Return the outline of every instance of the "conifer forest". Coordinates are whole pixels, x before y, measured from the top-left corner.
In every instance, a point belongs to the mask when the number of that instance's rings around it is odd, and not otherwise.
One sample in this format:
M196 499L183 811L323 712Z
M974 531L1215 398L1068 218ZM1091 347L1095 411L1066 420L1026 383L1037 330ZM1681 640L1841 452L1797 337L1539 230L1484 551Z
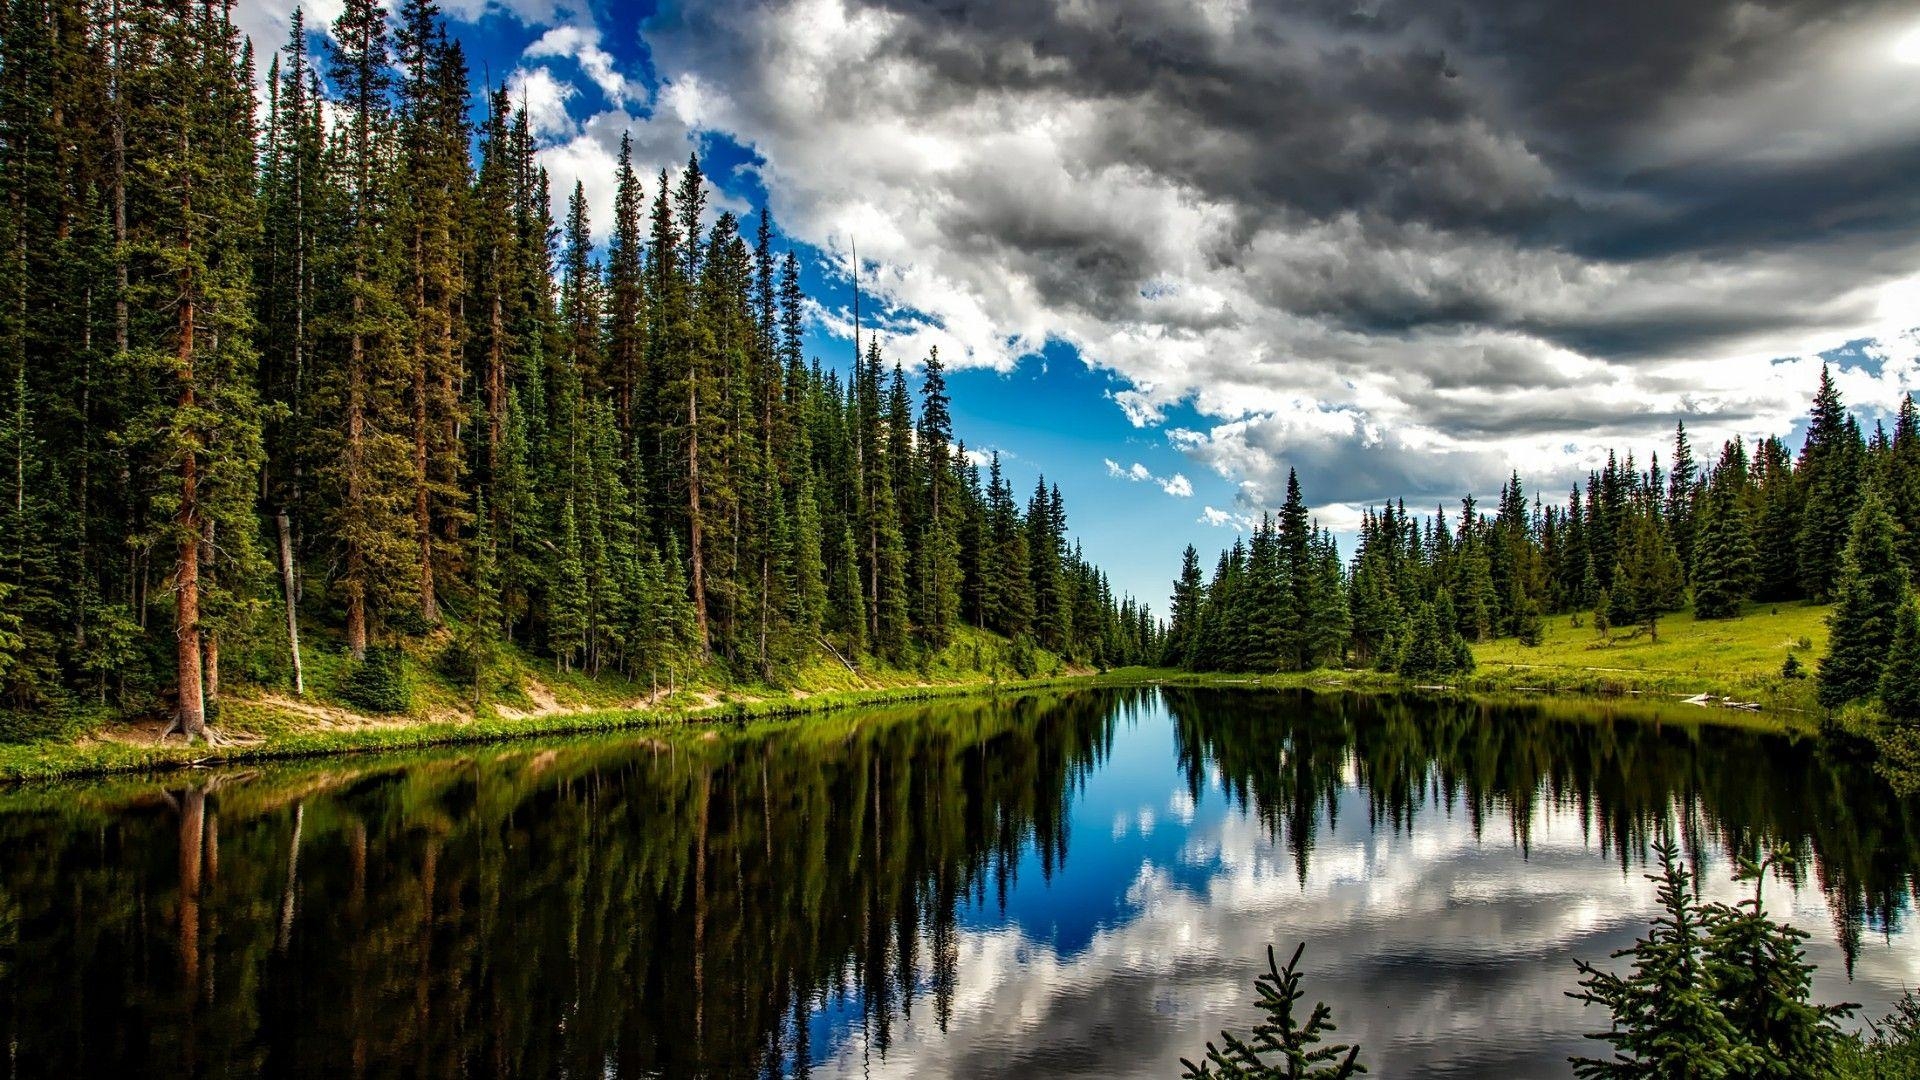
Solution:
M1443 505L1424 517L1400 501L1364 511L1353 558L1343 564L1329 535L1311 519L1296 477L1290 479L1283 507L1220 555L1209 577L1191 545L1173 587L1164 662L1201 671L1297 671L1352 663L1428 680L1468 675L1476 666L1472 645L1506 637L1537 648L1547 617L1589 620L1594 630L1658 638L1662 618L1687 609L1699 620L1734 620L1749 604L1831 603L1829 649L1814 667L1789 655L1786 677L1815 677L1821 707L1876 704L1901 727L1920 724L1920 410L1910 396L1901 403L1891 432L1878 421L1868 435L1824 368L1810 405L1805 438L1796 454L1777 436L1749 446L1739 437L1698 458L1681 422L1664 467L1656 451L1642 469L1631 455L1609 454L1605 466L1561 498L1531 489L1515 471L1488 513L1469 492L1451 518Z
M981 468L953 430L940 357L886 357L873 337L845 371L802 350L807 305L794 252L775 249L768 214L711 213L699 162L642 176L623 145L611 239L597 255L583 190L551 191L523 110L499 87L477 114L467 107L475 76L431 0L349 0L317 51L297 13L285 47L263 56L234 29L234 0L20 0L0 12L0 330L6 494L0 527L0 701L16 715L89 707L171 715L189 739L202 734L227 681L301 690L303 650L345 651L360 704L377 707L401 642L444 637L443 663L473 679L508 644L574 672L660 684L704 663L774 685L813 655L910 667L968 625L1090 664L1123 665L1159 652L1155 619L1078 554L1057 485L1016 493L993 457Z

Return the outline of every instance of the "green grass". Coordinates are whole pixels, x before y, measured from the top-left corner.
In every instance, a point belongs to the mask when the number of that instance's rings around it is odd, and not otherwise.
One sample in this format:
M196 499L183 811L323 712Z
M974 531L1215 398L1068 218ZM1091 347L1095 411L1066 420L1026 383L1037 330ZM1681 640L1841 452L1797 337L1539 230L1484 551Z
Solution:
M1365 692L1405 690L1406 681L1368 670L1333 670L1254 676L1130 668L1095 677L1037 649L1029 679L1011 670L1009 643L991 633L963 627L949 646L903 669L861 660L854 672L831 656L817 657L773 686L732 677L717 665L680 675L673 692L642 708L655 686L614 676L559 672L545 659L507 648L488 674L482 698L441 676L435 661L449 638L445 631L409 642L407 671L413 706L401 717L364 717L342 707L338 694L349 665L337 646L322 643L307 651L308 702L329 709L323 718L304 714L286 697L242 686L224 700L216 720L220 729L248 741L216 748L142 744L115 737L118 722L98 713L24 741L0 744L0 781L166 768L192 764L408 748L663 724L799 715L855 706L1062 684L1144 684L1284 687ZM1737 620L1699 621L1684 613L1662 618L1657 641L1641 632L1618 631L1603 639L1564 615L1548 620L1544 642L1533 649L1507 638L1474 647L1479 669L1451 689L1483 696L1556 694L1638 698L1651 704L1707 692L1762 702L1768 711L1758 716L1731 710L1697 710L1701 720L1782 729L1813 727L1812 679L1784 680L1778 672L1791 651L1811 673L1826 642L1825 607L1752 605Z
M459 686L441 675L435 660L450 638L445 630L406 643L406 674L412 705L403 715L367 716L349 707L340 696L350 664L336 644L320 643L304 652L308 693L297 702L283 692L241 685L231 688L212 720L220 732L239 741L214 747L134 742L124 738L125 722L100 713L83 722L64 723L23 741L0 743L0 781L92 775L206 764L410 748L692 722L729 722L817 713L844 708L1090 681L1087 673L1036 647L1026 678L1010 666L1011 644L991 633L963 626L945 649L923 655L910 667L891 667L860 657L853 670L831 656L816 659L772 685L732 677L718 664L679 674L672 684L557 670L551 662L508 647L488 671L478 703L472 688Z
M1790 707L1811 708L1812 675L1827 642L1826 606L1795 603L1775 605L1749 604L1740 617L1728 620L1697 620L1689 613L1676 613L1659 620L1657 640L1641 631L1616 630L1604 638L1595 633L1587 616L1578 627L1566 615L1548 619L1543 644L1530 648L1511 638L1474 646L1478 667L1472 684L1600 692L1637 691L1686 695L1708 692ZM1789 654L1797 657L1809 678L1786 680L1779 674Z

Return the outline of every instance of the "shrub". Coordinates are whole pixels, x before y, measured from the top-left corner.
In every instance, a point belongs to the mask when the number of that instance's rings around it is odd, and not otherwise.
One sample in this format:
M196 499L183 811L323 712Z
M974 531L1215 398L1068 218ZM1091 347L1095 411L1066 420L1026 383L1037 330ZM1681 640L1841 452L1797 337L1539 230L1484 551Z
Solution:
M342 700L368 712L382 714L404 713L410 709L412 697L404 653L400 649L389 647L369 647L363 661L352 665L339 690Z
M1015 637L1009 649L1009 663L1021 678L1032 678L1038 669L1038 659L1032 639L1026 633Z
M461 687L472 687L476 685L482 672L491 664L490 649L483 643L461 637L450 642L437 655L434 662L435 670L450 682Z
M1521 611L1518 626L1518 637L1522 645L1528 647L1539 647L1544 639L1544 628L1539 602L1529 598Z

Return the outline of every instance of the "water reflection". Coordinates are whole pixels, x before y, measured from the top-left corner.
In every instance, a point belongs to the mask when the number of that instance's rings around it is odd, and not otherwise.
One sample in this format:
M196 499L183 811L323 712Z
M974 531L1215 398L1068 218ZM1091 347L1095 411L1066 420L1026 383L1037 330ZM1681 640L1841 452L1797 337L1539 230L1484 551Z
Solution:
M1905 920L1919 847L1915 815L1864 768L1816 745L1740 732L1431 701L1189 691L1103 691L853 714L777 729L587 741L7 793L0 797L0 999L12 1073L331 1075L1172 1075L1218 1026L1247 1021L1246 991L1268 940L1308 939L1313 992L1338 1008L1342 1038L1362 1041L1377 1075L1559 1076L1593 1018L1565 999L1575 954L1594 958L1631 941L1653 905L1640 873L1646 840L1668 821L1725 894L1724 851L1762 841L1804 853L1799 887L1769 891L1816 935L1820 994L1881 1005L1920 976Z

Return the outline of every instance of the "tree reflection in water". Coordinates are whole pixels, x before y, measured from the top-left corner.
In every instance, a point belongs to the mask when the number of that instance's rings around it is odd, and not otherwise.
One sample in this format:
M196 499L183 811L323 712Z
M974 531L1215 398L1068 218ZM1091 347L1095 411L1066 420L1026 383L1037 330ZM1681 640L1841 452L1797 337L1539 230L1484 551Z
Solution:
M1003 908L1025 864L1050 879L1069 857L1072 801L1138 717L1165 713L1178 766L1195 800L1217 787L1286 845L1301 881L1346 789L1360 788L1375 829L1409 833L1435 812L1508 823L1523 848L1535 804L1575 808L1591 839L1623 864L1639 861L1662 820L1673 819L1692 850L1763 842L1795 850L1828 898L1850 957L1864 928L1892 929L1914 887L1915 808L1892 798L1868 767L1815 744L1736 731L1545 713L1544 708L1400 699L1180 690L1101 690L844 714L786 726L633 736L18 790L0 795L0 1010L16 1071L81 1075L266 1073L276 1075L799 1074L853 1041L877 1059L919 1009L943 1032L955 1007L962 928Z

